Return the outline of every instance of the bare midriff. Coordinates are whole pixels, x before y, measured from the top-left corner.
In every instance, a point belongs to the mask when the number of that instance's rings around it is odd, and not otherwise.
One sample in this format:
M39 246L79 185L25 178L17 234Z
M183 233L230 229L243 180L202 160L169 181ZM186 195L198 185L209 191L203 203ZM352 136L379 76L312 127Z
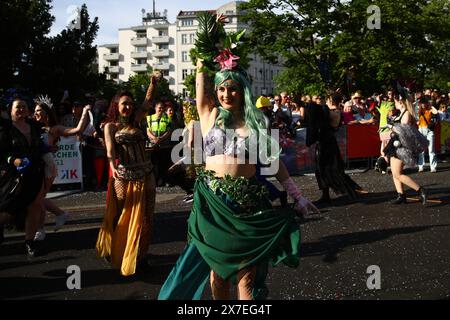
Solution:
M253 177L256 173L256 164L248 164L238 163L238 161L243 162L235 157L227 155L215 155L217 156L207 157L206 162L205 169L214 171L216 173L216 177L222 178L227 174L234 178L241 176L245 178L249 178Z

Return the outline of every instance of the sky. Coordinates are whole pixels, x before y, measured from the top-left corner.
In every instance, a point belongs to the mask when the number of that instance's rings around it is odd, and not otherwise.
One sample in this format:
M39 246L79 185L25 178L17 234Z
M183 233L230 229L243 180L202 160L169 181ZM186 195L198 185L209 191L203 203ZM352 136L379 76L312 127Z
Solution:
M54 36L63 30L68 25L75 7L81 6L84 2L87 6L91 21L95 17L99 17L99 30L94 44L98 45L114 43L118 43L118 29L141 25L142 21L142 8L151 13L153 9L153 0L57 0L53 0L51 13L55 18L50 35ZM156 12L163 12L166 8L168 11L168 19L171 23L175 22L176 17L181 10L185 11L192 10L205 10L216 9L232 0L155 0L156 4Z

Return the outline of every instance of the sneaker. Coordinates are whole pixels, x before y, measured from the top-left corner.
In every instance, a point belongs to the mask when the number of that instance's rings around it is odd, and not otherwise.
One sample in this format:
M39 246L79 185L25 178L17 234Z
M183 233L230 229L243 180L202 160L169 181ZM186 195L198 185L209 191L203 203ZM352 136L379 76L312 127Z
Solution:
M424 170L423 166L419 166L418 172L423 172Z
M435 173L438 171L435 169L436 168L430 170L431 173Z
M34 240L35 241L42 241L46 238L46 234L45 229L41 228L39 229L38 229L35 235Z
M56 216L55 221L55 231L58 231L66 222L69 215L67 212L64 212L64 213L58 216Z
M189 203L193 202L194 195L192 194L188 194L190 195L185 196L183 200L184 203Z
M38 244L36 241L32 241L29 240L25 241L25 245L26 253L28 257L36 257L39 253Z

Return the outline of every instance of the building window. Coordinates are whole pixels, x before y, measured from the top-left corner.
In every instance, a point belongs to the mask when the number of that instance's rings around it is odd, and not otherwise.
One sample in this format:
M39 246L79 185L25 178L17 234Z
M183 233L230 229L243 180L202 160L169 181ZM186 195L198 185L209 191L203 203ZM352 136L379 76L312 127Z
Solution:
M193 19L183 19L182 22L182 26L193 26Z
M118 48L111 48L110 51L110 53L118 53Z
M193 44L195 43L195 36L197 36L193 33L194 34L190 34L190 39L189 37L190 42L188 43Z
M143 32L137 32L136 35L137 38L145 38L147 37L147 33L145 31Z
M186 88L183 88L182 90L182 94L183 98L187 98L188 96L188 92Z
M187 39L187 34L182 34L181 36L181 40L182 44L188 44Z
M188 70L187 69L183 69L182 72L182 80L185 80L188 75Z
M188 52L186 51L182 51L182 62L189 62Z
M160 37L163 36L167 36L168 35L168 31L164 30L159 30L158 34Z

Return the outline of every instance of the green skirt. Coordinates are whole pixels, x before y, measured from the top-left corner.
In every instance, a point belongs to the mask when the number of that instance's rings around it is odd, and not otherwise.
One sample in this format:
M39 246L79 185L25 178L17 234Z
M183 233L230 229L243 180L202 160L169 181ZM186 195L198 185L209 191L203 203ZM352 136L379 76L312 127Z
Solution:
M299 263L300 231L295 219L295 210L288 208L273 210L266 196L260 199L259 205L248 206L240 201L234 201L233 196L222 191L226 188L217 189L209 187L217 184L205 175L199 175L195 187L193 208L188 221L188 231L189 243L160 291L158 299L200 299L202 290L198 289L205 285L211 269L224 279L233 279L239 270L252 266L258 266L258 273L254 288L262 289L269 263L275 266L282 262L290 267L296 268ZM247 188L252 185L258 186L258 182L254 180L249 180L241 186L250 193L262 194L259 188ZM234 186L238 188L240 184L234 181ZM233 184L232 179L224 178L229 182Z

